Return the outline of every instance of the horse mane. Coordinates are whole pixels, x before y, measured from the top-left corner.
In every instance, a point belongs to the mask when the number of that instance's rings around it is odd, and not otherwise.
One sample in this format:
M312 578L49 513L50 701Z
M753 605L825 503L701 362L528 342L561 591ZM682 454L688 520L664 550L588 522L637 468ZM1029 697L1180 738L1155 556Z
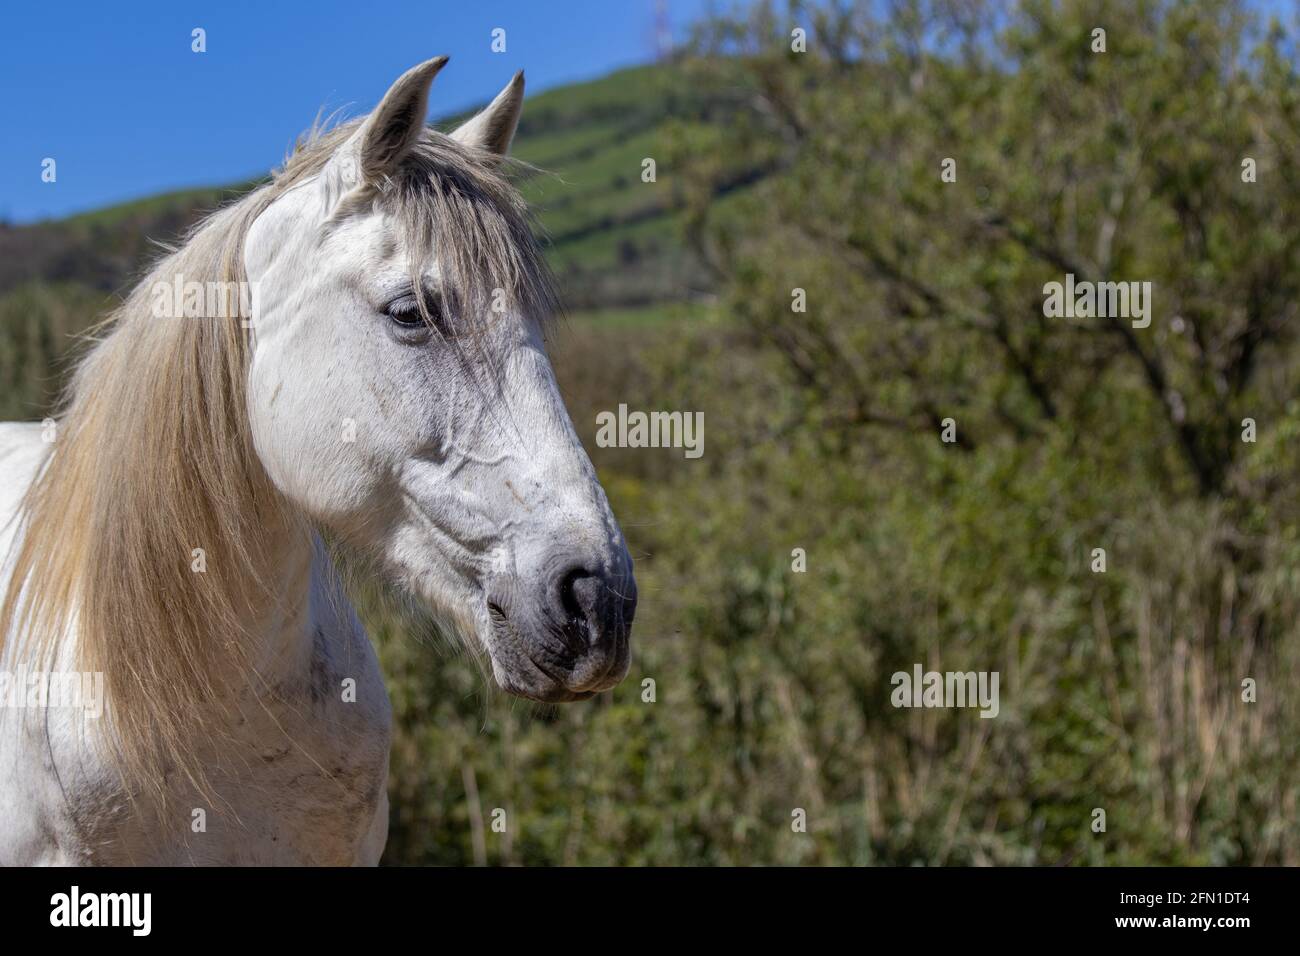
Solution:
M0 605L0 652L11 634L10 658L54 663L62 639L72 639L78 669L103 673L112 746L129 791L163 798L167 773L180 772L204 792L206 782L193 754L197 743L219 732L237 684L257 680L244 653L249 621L274 606L272 542L285 531L308 533L305 521L271 484L254 450L245 394L252 339L240 314L195 318L155 316L151 292L160 282L245 283L243 248L252 222L280 196L326 170L328 161L361 120L327 129L313 127L269 181L201 221L154 265L114 312L95 328L64 393L53 452L23 498L9 584ZM506 175L508 162L428 129L371 200L397 219L406 236L413 279L435 254L442 275L470 309L481 309L497 289L506 289L515 305L540 318L554 313L553 285L536 243L526 205ZM196 548L204 549L205 573L190 570Z

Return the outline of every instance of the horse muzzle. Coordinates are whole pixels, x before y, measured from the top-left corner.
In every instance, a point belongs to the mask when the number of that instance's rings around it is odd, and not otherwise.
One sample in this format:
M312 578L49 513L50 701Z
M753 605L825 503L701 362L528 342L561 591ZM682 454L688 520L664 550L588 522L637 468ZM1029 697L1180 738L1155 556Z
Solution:
M486 594L487 644L497 682L511 694L545 702L582 700L615 686L626 676L630 663L630 635L637 602L636 585L626 548L609 560L583 560L576 556L547 560L528 584L513 575L490 581Z

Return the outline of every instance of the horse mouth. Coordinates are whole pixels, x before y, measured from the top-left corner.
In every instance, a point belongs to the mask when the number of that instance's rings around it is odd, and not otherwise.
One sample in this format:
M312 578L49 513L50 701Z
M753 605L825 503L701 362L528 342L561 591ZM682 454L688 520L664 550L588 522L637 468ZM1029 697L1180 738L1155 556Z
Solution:
M531 640L523 634L503 607L492 601L486 601L490 636L487 647L495 678L502 689L515 696L547 704L585 701L615 686L626 675L627 651L625 645L607 660L587 661L586 655L565 644L555 647L542 640Z

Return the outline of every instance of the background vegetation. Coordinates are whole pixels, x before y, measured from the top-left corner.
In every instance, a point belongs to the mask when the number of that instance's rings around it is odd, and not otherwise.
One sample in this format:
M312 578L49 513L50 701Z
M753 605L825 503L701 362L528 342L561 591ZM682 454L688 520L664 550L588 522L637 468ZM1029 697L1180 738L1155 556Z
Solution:
M364 588L358 596L383 657L397 718L388 863L775 864L1299 864L1300 509L1297 497L1297 168L1300 102L1294 33L1234 2L914 2L759 5L707 24L681 59L531 99L516 152L550 171L525 186L540 210L573 314L552 345L565 397L632 545L642 596L630 679L592 704L547 710L506 698L392 598ZM150 254L142 237L170 238L224 192L171 195L57 223L0 230L0 415L27 419L45 414L67 345ZM705 412L705 455L595 448L595 412L619 405ZM1001 714L892 708L889 675L915 665L1001 672ZM1043 318L1042 286L1065 275L1154 283L1153 324ZM808 30L807 53L791 52L792 27ZM943 418L956 420L959 443L939 441ZM640 181L642 158L657 159L658 182ZM808 833L792 832L791 809L808 811ZM791 549L807 550L807 573L792 573ZM940 182L942 159L956 159L957 182ZM1090 570L1092 548L1107 550L1106 573ZM1107 832L1091 831L1093 808L1107 810ZM496 807L508 811L506 833L489 828ZM792 289L806 290L808 311L792 312ZM1106 53L1091 52L1094 28L1106 29ZM1257 422L1258 441L1242 442L1242 419ZM1258 682L1258 700L1242 701L1244 678ZM1256 161L1256 182L1242 182L1244 158Z

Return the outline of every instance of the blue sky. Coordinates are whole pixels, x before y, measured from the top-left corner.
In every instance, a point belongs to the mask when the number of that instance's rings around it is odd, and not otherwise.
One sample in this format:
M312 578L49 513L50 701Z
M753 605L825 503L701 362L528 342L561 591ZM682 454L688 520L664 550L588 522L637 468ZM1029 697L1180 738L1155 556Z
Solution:
M181 0L82 0L76 3L4 0L0 25L0 218L20 222L64 215L170 189L229 183L260 175L279 162L295 135L310 124L320 108L350 107L353 114L367 111L404 69L434 55L449 54L452 60L433 85L431 115L451 113L490 99L519 68L525 69L530 94L654 58L655 0L357 0L188 2ZM665 0L679 39L688 23L706 10L708 0ZM41 182L41 161L48 156L57 161L57 182ZM207 53L191 52L191 30L206 29ZM491 52L491 30L506 29L506 53Z
M520 67L526 70L530 94L653 59L656 0L213 0L0 0L0 220L24 222L69 214L167 190L240 182L263 174L280 161L296 134L309 125L320 108L348 107L353 115L369 110L396 76L417 62L445 52L453 59L434 84L430 112L435 116L456 112L491 98ZM689 23L712 8L732 6L731 0L663 0L676 36L683 39ZM1255 10L1295 17L1297 0L1250 0ZM57 161L57 182L41 182L41 162L48 156ZM207 53L191 52L191 30L206 29ZM506 53L491 52L491 30L506 29Z

